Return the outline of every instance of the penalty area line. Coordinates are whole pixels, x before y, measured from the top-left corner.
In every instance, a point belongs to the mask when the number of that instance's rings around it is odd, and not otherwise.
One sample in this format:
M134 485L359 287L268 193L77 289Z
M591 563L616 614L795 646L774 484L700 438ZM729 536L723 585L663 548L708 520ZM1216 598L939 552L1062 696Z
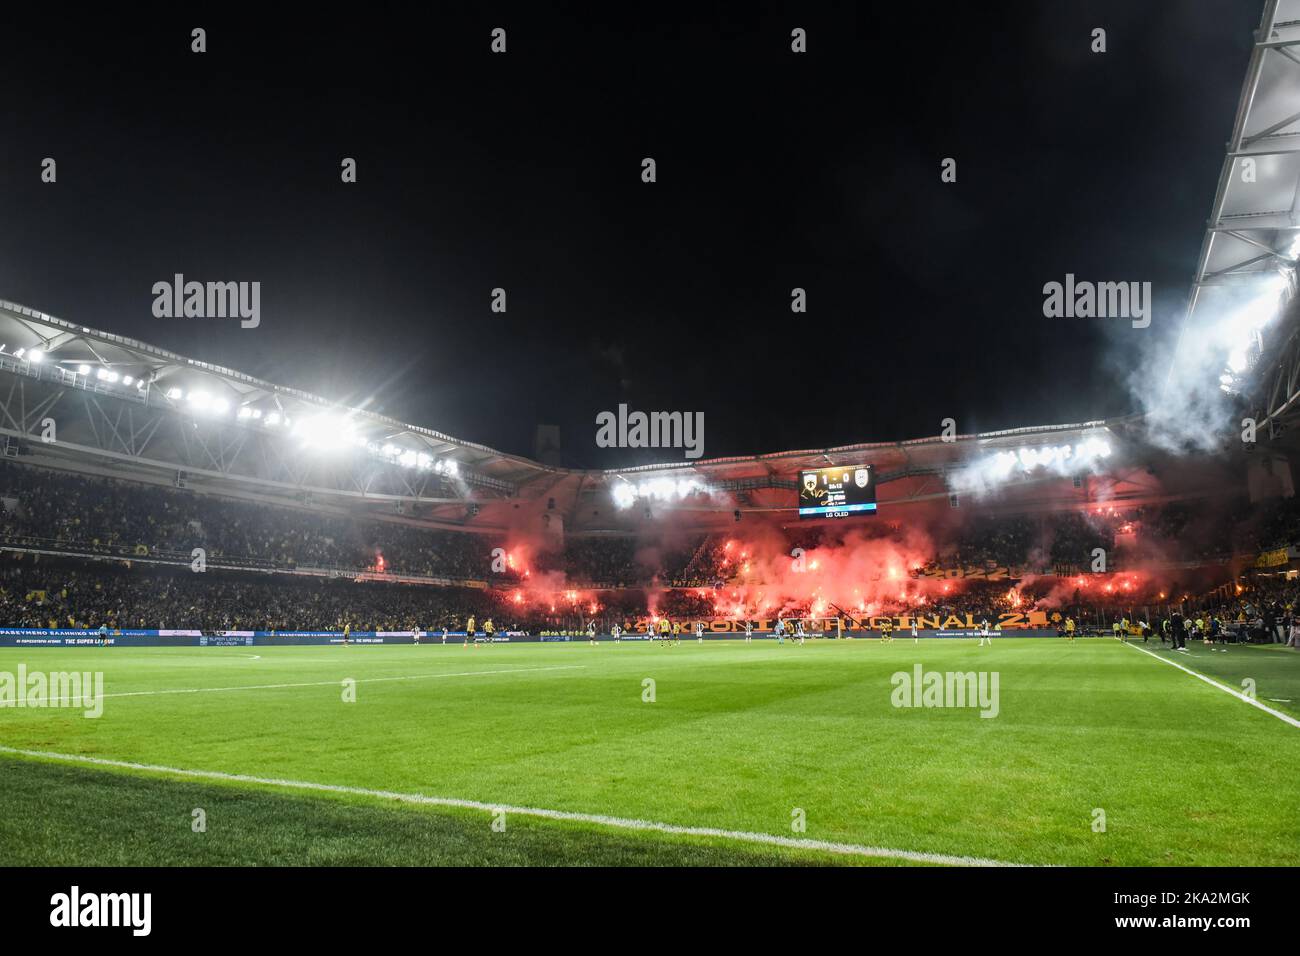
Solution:
M1139 651L1156 660L1176 668L1242 701L1296 728L1300 728L1300 720L1278 710L1269 707L1255 699L1246 695L1203 674L1184 666L1176 661L1164 658L1150 651L1124 641L1120 641L1125 645Z
M759 832L687 826L645 820L579 812L496 804L458 798L440 797L348 786L146 764L100 757L23 749L0 745L0 753L27 758L189 778L393 800L416 805L435 806L519 815L558 821L582 823L617 829L654 832L677 836L716 838L793 849L817 851L838 855L880 858L939 865L975 867L1011 867L1024 865L990 859L912 851L784 836Z

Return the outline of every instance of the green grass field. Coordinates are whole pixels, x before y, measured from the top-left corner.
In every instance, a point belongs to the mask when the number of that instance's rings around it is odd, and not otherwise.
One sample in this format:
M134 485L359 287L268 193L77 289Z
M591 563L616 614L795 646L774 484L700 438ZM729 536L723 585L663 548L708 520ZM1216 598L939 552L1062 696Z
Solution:
M0 708L0 865L409 864L891 864L988 860L1026 864L1121 865L1300 865L1300 728L1114 640L998 639L990 649L969 640L903 638L884 646L874 639L778 647L772 641L695 643L668 648L640 643L386 647L0 649L0 672L98 670L104 673L103 715L90 720L74 709ZM1176 654L1149 648L1234 688L1251 677L1260 703L1300 717L1300 654L1268 647ZM919 663L928 671L998 672L999 714L988 720L970 708L896 708L890 677ZM344 702L343 679L355 679L355 702ZM1094 809L1105 811L1106 832L1094 832ZM206 814L206 832L192 830L195 809ZM646 678L654 680L655 701L642 701ZM878 848L877 856L826 843ZM568 812L573 818L537 815L530 810Z

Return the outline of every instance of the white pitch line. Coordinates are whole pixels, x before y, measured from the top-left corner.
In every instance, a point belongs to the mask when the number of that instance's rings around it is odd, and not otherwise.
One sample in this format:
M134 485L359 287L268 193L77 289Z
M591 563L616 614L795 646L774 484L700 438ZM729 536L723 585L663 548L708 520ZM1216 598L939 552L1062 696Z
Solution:
M282 689L321 686L339 686L343 678L327 681L282 683L203 688L182 688L128 692L107 693L98 695L103 698L149 696L225 692L264 689ZM542 667L511 668L469 672L459 672L367 678L351 678L357 683L384 682L478 676L575 669L585 669L586 665L558 665ZM60 703L83 698L62 697L57 699Z
M1229 694L1275 717L1292 726L1300 728L1300 720L1275 709L1268 707L1259 701L1180 664L1175 661L1161 657L1154 653L1138 646L1124 642L1120 642L1151 657L1156 660L1177 668L1224 692Z
M1025 865L989 859L930 853L790 837L759 832L685 826L652 821L578 812L487 803L465 799L424 795L212 771L177 768L81 755L28 750L0 745L0 753L46 760L118 768L158 774L377 798L415 804L505 813L639 831L648 831L685 836L711 837L786 848L820 851L840 855L882 858L941 865L981 867L1009 867Z

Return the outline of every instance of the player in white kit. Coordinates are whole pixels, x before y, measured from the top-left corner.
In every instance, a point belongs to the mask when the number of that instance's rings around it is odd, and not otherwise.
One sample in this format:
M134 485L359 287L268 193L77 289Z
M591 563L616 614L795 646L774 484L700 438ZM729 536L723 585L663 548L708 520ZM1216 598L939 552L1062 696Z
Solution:
M981 636L979 646L983 646L987 643L991 647L991 638L989 628L989 623L986 618L981 621Z
M753 625L752 621L746 620L744 625L745 631L745 642L752 642Z

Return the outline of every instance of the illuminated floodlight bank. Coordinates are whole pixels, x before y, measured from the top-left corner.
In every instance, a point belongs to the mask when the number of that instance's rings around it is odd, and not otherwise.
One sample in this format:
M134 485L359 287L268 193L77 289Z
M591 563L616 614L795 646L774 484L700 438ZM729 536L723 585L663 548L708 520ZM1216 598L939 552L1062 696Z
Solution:
M1210 337L1220 340L1228 351L1225 374L1235 378L1248 370L1251 350L1258 347L1263 329L1282 311L1284 302L1283 295L1288 289L1287 279L1278 273L1264 279L1255 295L1241 302L1222 317Z
M323 411L293 419L278 410L264 410L244 403L234 410L234 419L247 424L257 421L268 428L284 428L304 452L325 454L345 451L368 454L392 464L418 471L431 471L444 476L457 477L460 473L458 463L449 459L438 459L428 452L401 446L391 441L381 443L373 441L363 434L353 412L337 412ZM221 397L214 397L200 388L187 393L178 387L170 387L164 394L173 402L184 402L192 411L224 416L232 410L231 402ZM97 376L103 380L116 380L118 374L101 369Z
M649 479L638 483L625 480L618 481L610 491L617 508L627 508L639 501L673 502L682 500L693 494L708 494L710 490L706 485L695 479L676 479L663 477Z
M385 460L391 464L395 464L420 471L432 471L438 474L454 476L458 474L458 467L455 461L436 459L429 453L403 447L390 442L381 444L361 438L358 442L358 446L374 456Z
M950 485L954 491L973 493L988 493L1002 483L1040 473L1054 474L1065 477L1096 469L1101 461L1113 454L1110 444L1099 436L1090 436L1076 445L1046 446L1027 447L995 453L962 468L951 476Z
M344 448L356 446L358 438L358 426L351 417L329 413L322 413L297 419L292 425L291 434L298 439L302 446L312 451L336 451Z
M1100 439L1092 438L1077 446L1042 446L1034 448L1022 448L1016 451L999 452L994 457L992 471L996 474L1006 476L1017 470L1026 473L1042 468L1060 470L1075 466L1084 467L1098 459L1108 457L1111 453L1109 445Z

